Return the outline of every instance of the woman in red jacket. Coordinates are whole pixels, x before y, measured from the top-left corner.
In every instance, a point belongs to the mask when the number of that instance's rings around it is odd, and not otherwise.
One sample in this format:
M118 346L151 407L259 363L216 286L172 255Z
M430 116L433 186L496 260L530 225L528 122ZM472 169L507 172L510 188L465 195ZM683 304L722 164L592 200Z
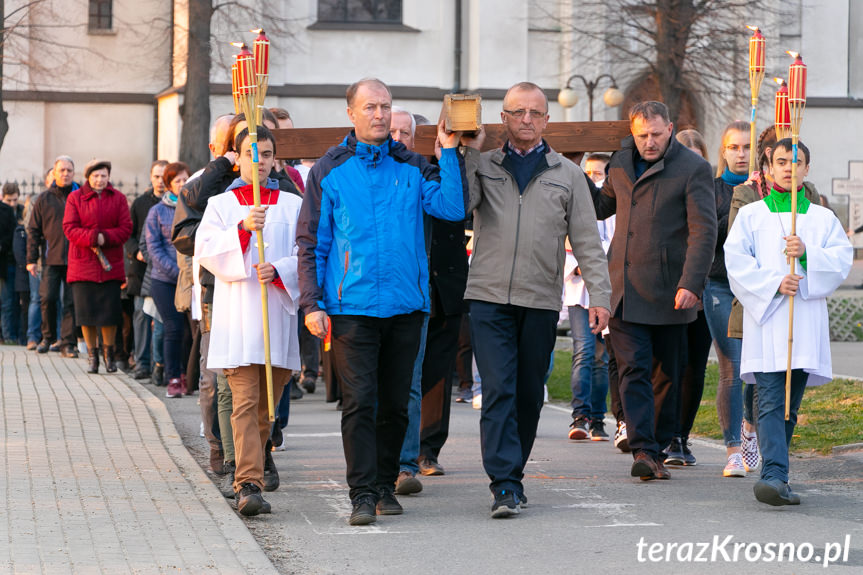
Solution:
M68 196L64 215L63 228L69 243L67 283L72 287L76 325L80 326L87 344L89 360L88 373L98 373L99 361L98 335L101 328L106 372L117 372L113 346L117 327L122 320L121 297L121 285L125 280L123 246L131 234L132 224L126 197L109 183L111 164L108 160L93 160L87 164L84 172L86 183Z

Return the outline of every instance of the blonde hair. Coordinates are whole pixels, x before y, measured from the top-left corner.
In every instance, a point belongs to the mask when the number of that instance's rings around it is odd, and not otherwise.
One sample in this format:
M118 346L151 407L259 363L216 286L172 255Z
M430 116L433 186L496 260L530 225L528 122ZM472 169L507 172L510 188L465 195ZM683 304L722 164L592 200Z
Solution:
M706 145L703 137L697 130L690 129L681 131L676 134L676 138L679 143L688 148L695 148L699 150L705 160L709 161Z
M737 131L747 133L750 129L750 124L747 122L738 120L728 124L722 134L719 149L719 158L717 166L716 177L721 177L727 166L727 162L724 155L726 140L730 132ZM752 149L749 154L753 153Z

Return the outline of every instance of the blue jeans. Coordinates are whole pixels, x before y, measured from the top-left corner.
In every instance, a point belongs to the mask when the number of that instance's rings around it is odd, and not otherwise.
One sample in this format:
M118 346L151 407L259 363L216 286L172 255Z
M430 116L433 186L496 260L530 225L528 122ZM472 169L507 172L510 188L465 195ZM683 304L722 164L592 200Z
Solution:
M151 370L151 353L152 331L151 324L152 318L143 312L143 306L145 298L141 296L134 296L133 327L135 348L134 353L137 367L146 370Z
M151 368L158 364L162 365L164 368L164 334L163 323L156 318L152 318L153 323L151 349L153 363Z
M792 370L790 416L788 421L784 420L785 408L785 386L786 372L755 373L754 375L758 389L758 404L759 446L763 459L761 479L775 479L788 483L789 456L788 451L797 419L797 415L805 390L808 374L801 369Z
M423 322L420 337L419 349L414 364L408 406L408 422L403 443L401 449L399 461L400 471L406 471L416 474L418 470L417 460L419 455L420 441L421 408L422 392L422 369L425 353L429 315L424 313Z
M39 291L41 279L39 275L28 274L30 293L30 297L28 309L28 317L27 336L28 342L40 342L42 337L41 328L41 299Z
M704 314L713 340L719 363L719 377L716 402L719 421L726 447L739 447L741 442L740 433L743 409L742 381L740 377L740 363L742 340L727 337L728 320L731 312L733 294L727 281L709 279L703 293Z
M606 397L609 389L608 358L607 350L601 335L591 333L589 322L589 311L581 306L568 306L572 341L571 393L572 418L583 417L593 420L602 420L606 411Z

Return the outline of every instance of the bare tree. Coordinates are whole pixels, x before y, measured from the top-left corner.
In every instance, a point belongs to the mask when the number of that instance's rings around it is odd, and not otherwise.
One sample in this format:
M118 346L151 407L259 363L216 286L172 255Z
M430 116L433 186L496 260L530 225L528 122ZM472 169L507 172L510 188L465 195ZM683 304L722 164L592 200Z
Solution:
M644 82L655 84L661 99L668 107L673 120L679 118L688 94L719 105L730 97L739 99L747 84L746 52L748 35L744 26L762 19L774 17L779 10L773 8L773 2L758 0L581 0L573 3L578 12L578 19L553 13L546 3L533 0L537 9L544 10L546 16L559 22L580 40L581 54L596 58L604 53L608 60L621 63L614 67L615 75L635 86ZM583 25L585 14L607 24L593 27Z

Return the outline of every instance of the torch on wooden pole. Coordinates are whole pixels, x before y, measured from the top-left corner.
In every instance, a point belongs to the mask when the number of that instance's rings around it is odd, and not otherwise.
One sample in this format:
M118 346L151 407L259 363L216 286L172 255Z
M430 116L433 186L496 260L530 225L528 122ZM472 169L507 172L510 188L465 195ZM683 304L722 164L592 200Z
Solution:
M239 86L240 100L247 122L253 163L252 170L253 202L255 207L260 207L260 184L258 176L258 163L259 163L256 114L257 106L257 83L254 57L246 45L242 43L240 53L237 57L237 63L239 74ZM267 284L260 283L261 293L265 365L269 421L275 421L275 412L269 322ZM265 263L265 246L262 230L256 230L256 237L259 263Z
M792 148L791 215L791 235L796 235L797 197L798 193L797 173L798 159L798 143L801 123L806 102L806 80L807 72L806 67L798 53L788 51L794 60L789 69L788 92L788 101L790 113ZM789 319L786 379L785 386L785 421L789 420L790 416L792 364L794 305L794 295L789 298ZM796 258L790 258L790 273L795 275L796 267Z
M257 95L255 109L257 125L262 125L263 110L265 97L268 87L268 79L269 53L270 43L263 29L256 29L251 32L258 34L254 42L255 73L257 85Z
M780 78L774 78L774 80L780 86L775 95L775 129L777 141L783 139L790 137L791 129L791 118L788 99L788 88L784 79Z
M757 131L756 124L758 96L765 73L765 40L757 26L746 26L754 32L749 42L749 76L751 92L750 144L749 163L749 173L755 172L756 167L756 137Z

